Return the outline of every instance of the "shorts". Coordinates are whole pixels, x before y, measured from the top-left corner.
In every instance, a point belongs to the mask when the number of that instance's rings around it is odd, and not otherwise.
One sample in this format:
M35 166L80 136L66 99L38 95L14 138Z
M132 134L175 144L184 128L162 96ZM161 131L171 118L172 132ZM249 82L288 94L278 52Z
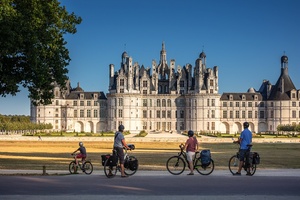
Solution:
M194 161L193 160L193 158L195 154L195 152L194 152L188 151L190 152L187 152L186 156L187 154L187 160L190 162Z
M124 164L124 153L123 148L118 147L114 147L114 150L118 151L117 152L118 158L120 162L120 164Z
M239 152L239 159L240 161L244 161L246 157L246 156L249 151L248 149L240 149Z
M86 156L87 155L83 154L80 153L76 155L76 158L82 158L82 160L86 158Z

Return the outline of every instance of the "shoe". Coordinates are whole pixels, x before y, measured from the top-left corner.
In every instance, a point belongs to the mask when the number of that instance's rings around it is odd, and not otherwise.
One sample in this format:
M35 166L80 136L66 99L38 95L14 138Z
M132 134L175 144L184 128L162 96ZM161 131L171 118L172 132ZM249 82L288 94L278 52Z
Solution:
M232 175L236 175L240 176L242 174L238 172L237 172Z
M248 176L252 176L253 175L249 172L248 171L246 175Z
M122 175L121 178L127 178L129 176L125 175Z
M194 173L190 172L190 173L186 175L194 175Z

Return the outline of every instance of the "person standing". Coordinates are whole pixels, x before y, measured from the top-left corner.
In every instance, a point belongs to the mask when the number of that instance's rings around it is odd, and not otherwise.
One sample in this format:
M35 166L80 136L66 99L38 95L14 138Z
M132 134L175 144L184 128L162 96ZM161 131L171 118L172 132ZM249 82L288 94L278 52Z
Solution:
M189 137L186 142L184 148L186 151L187 158L189 165L190 173L187 175L194 175L193 157L195 156L195 153L198 149L198 142L196 137L194 137L194 132L191 130L189 130L188 133L188 137Z
M127 145L124 137L123 132L125 128L123 125L119 125L118 130L119 131L116 131L114 139L114 150L116 150L118 156L119 162L120 160L121 173L121 177L127 177L124 171L124 152L123 148L130 149Z
M244 122L243 125L244 129L241 133L239 139L236 141L233 142L236 143L240 144L239 155L240 155L239 160L239 166L238 171L233 175L241 175L241 172L244 162L245 159L248 151L250 151L249 146L247 145L251 145L252 141L252 132L248 129L249 125L249 123L248 122ZM247 175L251 175L248 167L247 171Z

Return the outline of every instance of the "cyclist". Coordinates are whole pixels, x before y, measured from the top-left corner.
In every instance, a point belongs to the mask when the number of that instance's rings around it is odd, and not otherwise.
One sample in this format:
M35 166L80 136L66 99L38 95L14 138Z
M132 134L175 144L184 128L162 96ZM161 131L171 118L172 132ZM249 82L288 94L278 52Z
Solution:
M239 165L238 171L233 175L241 175L241 171L244 163L244 160L248 154L247 151L249 151L249 146L252 142L252 132L248 129L249 125L249 123L248 122L244 122L243 125L244 129L241 133L239 139L236 141L233 142L236 143L240 144L239 155L240 155L239 160L240 160ZM251 175L249 171L249 170L250 165L247 169L247 175Z
M84 164L84 162L87 156L86 149L81 141L80 143L79 141L79 148L73 152L73 154L77 152L78 151L80 151L80 153L75 156L76 166L78 166L78 161L79 160L76 160L81 158Z
M119 125L118 130L119 131L116 131L114 139L114 150L116 150L118 156L119 162L120 160L121 173L121 177L128 177L125 175L124 168L124 154L123 147L127 149L130 149L127 145L125 141L125 139L123 133L124 129L125 129L124 125Z
M194 155L195 157L195 153L198 149L198 142L196 137L194 137L194 132L191 130L189 130L188 133L188 137L189 137L186 142L184 148L186 151L187 159L189 164L190 172L190 173L186 175L194 175L193 160Z

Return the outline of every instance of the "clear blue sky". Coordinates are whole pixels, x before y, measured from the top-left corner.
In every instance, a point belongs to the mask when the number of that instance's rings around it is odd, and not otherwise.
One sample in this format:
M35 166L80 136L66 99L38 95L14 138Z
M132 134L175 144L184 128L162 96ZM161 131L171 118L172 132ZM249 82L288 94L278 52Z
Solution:
M68 67L72 87L76 87L78 82L85 91L99 91L108 92L108 82L109 64L115 64L115 70L119 70L121 59L121 54L125 51L132 57L133 61L150 68L153 59L158 62L162 43L165 41L168 64L172 58L176 60L176 66L183 66L190 62L194 67L195 61L203 49L206 54L208 68L219 66L219 93L228 92L246 92L251 86L258 90L264 78L275 84L280 74L280 58L285 53L289 59L289 74L297 89L300 88L300 23L300 1L296 0L166 0L89 0L85 1L79 0L60 0L69 12L73 12L82 17L83 21L78 27L78 32L74 35L65 36L72 61ZM0 114L30 115L30 102L27 96L27 91L25 90L15 96L0 97Z

